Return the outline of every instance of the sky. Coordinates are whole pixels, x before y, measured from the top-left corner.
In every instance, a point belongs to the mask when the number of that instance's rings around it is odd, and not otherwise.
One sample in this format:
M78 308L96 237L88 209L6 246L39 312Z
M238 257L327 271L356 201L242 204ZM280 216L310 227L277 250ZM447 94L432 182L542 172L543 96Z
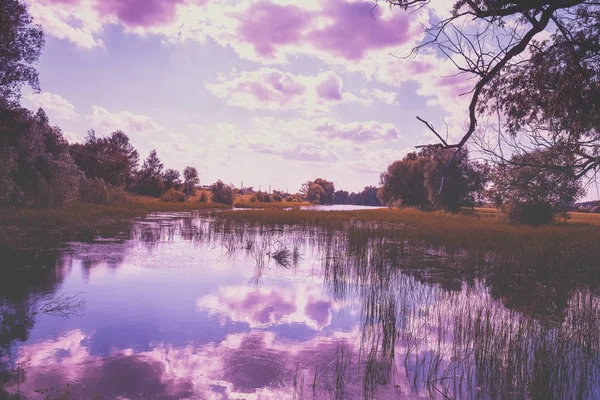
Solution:
M27 0L34 20L43 26L47 42L39 62L41 93L25 92L21 103L28 108L44 107L52 123L61 127L68 141L83 141L88 129L94 129L97 136L104 136L119 128L127 134L143 159L155 148L166 168L182 169L186 166L196 166L203 185L220 179L227 183L296 192L303 182L319 177L334 181L337 189L357 191L368 185L378 185L380 175L390 163L413 151L416 144L435 143L436 139L415 116L425 118L442 131L447 122L451 139L462 136L467 96L459 96L470 89L473 83L457 73L450 61L426 50L410 60L403 57L425 38L420 25L447 13L454 1L439 0L427 9L411 13L367 0Z

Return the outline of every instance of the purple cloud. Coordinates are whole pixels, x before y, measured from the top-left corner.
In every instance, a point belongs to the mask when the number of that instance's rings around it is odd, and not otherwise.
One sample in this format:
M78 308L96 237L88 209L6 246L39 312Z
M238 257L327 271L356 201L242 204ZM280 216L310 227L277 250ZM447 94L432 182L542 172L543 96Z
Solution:
M311 19L311 13L296 6L285 6L277 5L266 2L262 2L253 5L243 14L235 15L241 22L238 33L242 40L252 43L257 53L262 56L268 57L272 56L277 45L294 44L299 43L302 36L303 32L307 27Z
M318 84L317 83L316 89L318 96L323 99L333 101L341 101L342 97L342 92L343 84L341 79L334 73L332 73L324 80Z
M283 105L287 103L292 97L301 95L306 91L306 87L295 79L291 74L284 74L278 71L271 71L262 76L262 81L240 81L236 87L231 87L229 93L251 93L259 102L267 102L276 101Z
M318 300L317 301L311 302L307 304L305 310L305 314L316 322L320 326L324 326L328 324L331 316L330 310L333 304L330 301Z
M323 134L330 139L337 139L346 140L357 143L363 143L374 142L384 140L395 140L399 138L399 133L396 127L390 124L382 124L375 121L362 122L358 122L343 124L332 121L322 123L315 127L315 131Z
M44 2L49 3L59 4L76 5L78 4L82 1L80 0L47 0Z
M184 3L184 0L101 0L96 3L96 8L102 16L107 16L114 15L125 25L133 27L150 27L165 24L171 22L175 19L177 5ZM66 0L58 0L63 2Z
M318 48L350 60L357 60L362 59L365 53L370 50L390 47L404 44L412 38L410 14L406 13L397 13L390 19L381 19L382 12L379 7L373 8L373 1L351 3L337 0L329 0L325 7L325 15L331 18L333 23L323 29L313 31L307 39Z
M401 45L411 40L414 34L411 28L411 16L407 13L396 13L392 18L383 18L381 8L374 8L372 1L350 2L338 0L327 0L323 11L318 12L305 10L295 6L284 6L263 2L253 5L242 15L235 15L242 21L237 33L239 40L251 44L258 55L265 57L273 57L279 45L308 45L349 60L361 60L369 50L380 49ZM324 17L330 20L326 25L318 28L312 22Z

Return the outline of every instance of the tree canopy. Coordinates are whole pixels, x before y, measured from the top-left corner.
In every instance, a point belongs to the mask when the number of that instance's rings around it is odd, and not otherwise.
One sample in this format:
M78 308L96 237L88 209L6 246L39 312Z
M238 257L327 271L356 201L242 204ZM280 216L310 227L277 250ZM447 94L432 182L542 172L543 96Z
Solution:
M553 164L564 154L558 154L550 149L537 151L527 155L526 159L521 155L514 155L511 159L511 163L497 165L491 173L491 186L487 191L487 197L494 203L506 211L509 219L519 222L538 224L550 222L556 215L566 213L573 202L583 195L583 189L580 181L576 177L574 173L560 169L548 168L542 169L536 166L529 166L533 158L534 164Z
M306 200L312 203L317 204L333 204L334 200L335 186L333 182L320 178L318 178L313 181L309 181L303 184L300 190Z
M101 138L97 137L94 131L90 129L84 143L76 143L70 146L70 151L79 168L85 173L86 177L92 179L94 178L103 179L105 183L116 186L123 186L131 182L139 161L139 156L137 151L132 145L128 136L122 131L118 130L112 133L110 136Z
M428 38L414 51L416 55L425 48L432 47L449 58L466 78L474 78L468 108L468 127L456 143L446 143L429 123L429 128L435 132L445 148L462 149L477 130L486 128L477 124L482 117L498 117L498 123L490 139L479 142L483 150L500 162L511 162L511 151L529 152L550 148L561 150L573 157L560 157L564 164L554 166L573 171L576 177L582 177L600 167L600 113L600 87L598 83L600 76L600 3L581 0L456 0L448 15L431 22L425 29ZM432 7L431 0L386 0L390 5L398 6L408 11ZM502 144L511 146L510 152L501 148Z
M455 213L462 207L474 206L481 198L488 178L489 168L486 164L475 162L470 160L466 149L461 149L456 156L452 151L435 146L423 147L419 153L410 153L402 159L389 165L386 171L380 177L381 188L379 189L378 196L382 203L389 206L397 205L407 207L432 208L442 208ZM439 191L441 179L445 180L444 191ZM447 168L448 160L454 156L454 162Z
M0 5L0 96L7 100L18 101L22 84L28 84L35 90L39 90L39 82L38 73L34 66L40 55L44 44L44 35L40 26L34 23L24 2L19 0L1 0Z

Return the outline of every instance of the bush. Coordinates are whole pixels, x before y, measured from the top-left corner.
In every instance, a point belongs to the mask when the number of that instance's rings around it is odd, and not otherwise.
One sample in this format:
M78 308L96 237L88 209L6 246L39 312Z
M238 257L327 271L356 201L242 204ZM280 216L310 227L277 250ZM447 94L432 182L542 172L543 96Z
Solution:
M158 175L155 176L145 177L138 176L137 180L133 184L131 189L135 192L144 195L155 197L157 198L160 197L164 190L164 183L162 177Z
M173 188L171 188L163 194L160 198L162 201L169 202L184 202L186 198L185 194L184 193Z
M94 203L99 204L108 203L110 200L110 194L108 189L103 179L101 178L94 178L92 179L82 178L79 185L79 196L81 201L89 203Z
M292 196L288 196L286 199L286 202L293 202L295 201L293 197Z
M112 203L122 203L129 202L129 197L123 186L119 186L107 185L109 196L109 202Z
M212 194L212 202L219 203L229 205L233 204L235 194L232 186L224 184L220 179L211 186Z
M273 201L277 202L281 202L283 201L282 197L278 194L274 194L273 197Z
M255 195L251 197L250 199L251 203L252 201L253 203L257 201L257 199L256 195Z
M549 203L528 203L516 201L510 201L506 206L504 210L508 221L518 223L535 226L540 225L547 224L553 221L556 211Z
M208 196L206 192L204 191L202 191L199 198L199 202L203 203L207 203L208 201Z

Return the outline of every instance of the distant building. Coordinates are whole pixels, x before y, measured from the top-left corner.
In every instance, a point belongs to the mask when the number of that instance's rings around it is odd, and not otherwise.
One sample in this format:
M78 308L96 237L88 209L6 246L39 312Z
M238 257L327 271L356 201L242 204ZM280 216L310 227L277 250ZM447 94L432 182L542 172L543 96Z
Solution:
M600 213L600 205L598 205L591 207L588 211L588 212L593 213Z

